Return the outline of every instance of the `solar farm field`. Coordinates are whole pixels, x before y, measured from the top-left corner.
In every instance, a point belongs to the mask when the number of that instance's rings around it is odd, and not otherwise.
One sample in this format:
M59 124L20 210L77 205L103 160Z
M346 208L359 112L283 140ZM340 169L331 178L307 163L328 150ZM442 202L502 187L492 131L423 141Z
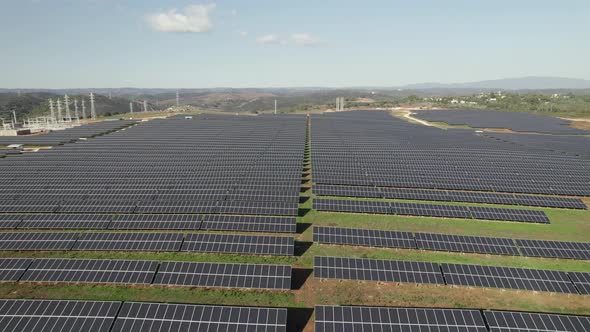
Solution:
M483 331L590 331L590 159L582 135L501 134L437 128L410 123L379 111L354 111L310 115L246 116L203 114L131 123L85 140L48 140L49 150L0 156L0 331Z

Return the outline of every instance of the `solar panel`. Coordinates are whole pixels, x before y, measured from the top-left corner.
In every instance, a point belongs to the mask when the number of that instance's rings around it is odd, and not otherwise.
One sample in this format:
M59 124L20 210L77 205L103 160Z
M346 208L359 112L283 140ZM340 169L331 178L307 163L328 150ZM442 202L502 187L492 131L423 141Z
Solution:
M20 281L35 282L55 282L100 283L135 284L149 284L152 280L159 263L155 261L108 260L66 259L36 259L31 265L22 277Z
M23 221L17 228L40 229L106 229L110 223L111 217L110 215L98 214L37 214L33 215L25 215Z
M198 252L211 252L230 253L247 254L270 255L285 255L292 256L294 253L294 240L292 237L237 235L217 234L202 233L198 234L188 234L182 246L181 251Z
M4 214L0 214L0 229L12 229L16 228L21 221L23 216L21 215Z
M196 230L200 229L201 225L200 217L198 215L182 214L151 215L147 214L120 214L122 215L117 215L109 226L109 229L148 230Z
M0 331L4 332L21 331L39 332L44 331L50 332L51 331L74 332L82 331L93 332L109 332L122 302L75 301L45 300L0 300Z
M281 332L286 331L287 321L287 309L240 307L171 304L126 302L123 305L112 330L114 332L174 331L226 331Z
M154 280L154 284L229 288L273 289L291 289L291 267L280 265L242 264L204 263L182 262L162 262Z
M416 233L416 242L419 249L456 252L464 252L490 254L508 255L519 256L518 248L515 246L513 240L504 238L483 237L455 235L424 233Z
M573 332L581 332L590 331L590 316L584 316L565 315L553 314L520 312L502 311L491 311L487 310L482 312L489 326L490 332L531 332L550 331Z
M258 232L281 233L296 233L296 218L292 217L273 217L251 216L216 215L204 215L202 221L202 230L208 230L231 231Z
M68 250L72 248L78 236L78 233L49 233L37 232L33 233L13 232L0 233L0 250L8 250L12 251L23 250Z
M179 251L183 240L183 234L167 233L82 233L80 237L72 249L73 250L132 251Z
M378 230L357 229L349 228L328 227L314 226L313 231L313 241L320 243L376 247L399 248L404 248L415 249L416 245L412 233L406 232Z
M19 280L22 275L30 265L33 259L13 258L6 258L4 259L0 259L0 282L15 282Z
M585 260L590 260L590 243L565 242L559 241L531 240L517 239L516 242L524 256L539 257L562 258Z
M352 258L324 257L315 256L314 259L314 277L322 279L365 280L372 281L410 283L419 283L444 284L443 277L437 264L432 263L401 261L394 261L370 259Z
M568 274L571 280L574 284L580 294L589 295L590 295L590 273L586 272L568 272Z
M457 285L496 288L531 290L538 291L569 293L576 294L578 293L568 277L566 272L546 270L527 269L476 265L452 264L445 263L441 265L447 285Z
M449 218L478 219L544 223L549 223L549 219L543 211L533 210L506 209L498 208L463 206L432 204L423 204L399 202L389 202L373 201L321 199L316 198L313 202L313 208L319 211L326 211L355 213L378 214L389 214Z
M480 207L468 207L472 214L473 218L478 219L492 220L525 222L544 223L550 223L549 219L543 211L533 210L504 209L500 208Z
M346 306L315 306L315 332L334 332L349 331L362 332L385 331L401 331L405 332L424 331L464 332L468 331L479 332L488 332L482 316L478 310L446 309L402 308L372 307Z

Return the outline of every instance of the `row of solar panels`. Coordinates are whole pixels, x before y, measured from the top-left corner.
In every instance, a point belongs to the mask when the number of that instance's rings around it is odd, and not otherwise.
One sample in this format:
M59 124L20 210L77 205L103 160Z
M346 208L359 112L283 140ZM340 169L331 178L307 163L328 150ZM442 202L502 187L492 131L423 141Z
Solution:
M76 332L80 331L99 332L212 331L280 332L288 331L288 309L278 308L246 307L135 302L42 300L10 300L0 300L0 332L17 331ZM314 313L315 332L339 332L348 331L363 332L390 331L485 332L513 331L524 332L554 331L569 332L585 332L590 330L590 317L586 316L543 313L485 310L425 308L366 307L354 306L316 306Z
M315 306L315 332L336 332L349 331L360 332L391 331L414 332L537 332L545 331L576 332L590 331L590 316L582 316L542 313L488 310L409 308L373 307L348 306Z
M508 180L502 179L500 183L491 183L490 180L472 179L468 179L462 173L461 177L451 178L442 178L436 174L428 178L416 176L409 176L395 175L371 178L364 175L334 173L329 175L314 173L314 182L324 184L367 186L394 187L425 189L450 190L465 190L489 192L522 193L552 195L581 196L590 196L590 190L584 181L586 178L570 183L563 179L557 179L552 183L539 183L539 176L527 178L523 177L518 180ZM390 173L394 174L397 172L393 171Z
M172 286L182 286L228 288L287 290L291 289L291 266L285 265L208 263L194 262L172 262L96 259L41 259L9 258L0 260L0 281L11 282L79 283L106 284L134 284Z
M185 214L120 214L115 216L107 214L0 214L0 229L100 229L123 230L210 230L256 232L283 233L296 233L296 217L240 216L236 215L207 215Z
M20 144L27 145L52 145L70 142L82 138L86 138L104 134L112 131L121 129L132 125L136 123L135 121L125 120L121 120L117 121L105 121L93 123L90 123L79 126L57 131L52 131L48 133L28 136L0 136L0 145Z
M519 112L494 111L490 110L415 110L413 112L415 117L429 121L433 121L444 122L453 125L466 125L477 128L496 128L509 129L513 131L574 135L588 135L590 132L580 129L570 127L571 121L549 116Z
M179 233L78 233L69 232L61 233L37 232L33 233L13 232L0 232L0 251L40 251L63 250L98 251L139 251L200 252L269 255L285 255L292 256L294 252L294 241L293 237L275 236L263 236L199 233L190 233L186 235Z
M525 290L590 295L590 272L569 272L546 270L459 264L381 260L353 258L323 257L315 256L314 261L314 277L322 279L358 280L386 282L447 285Z
M550 224L549 219L543 211L535 210L510 209L486 207L443 205L411 203L374 201L353 200L319 199L317 198L313 200L313 209L320 211L326 211L356 213L400 215L435 217L450 218L473 219L526 222Z
M367 198L401 199L410 200L444 201L512 205L532 206L558 208L581 209L588 209L583 201L577 198L506 194L462 191L431 190L425 189L391 188L385 188L362 186L349 186L327 185L318 184L313 186L313 194L320 196L333 196Z
M12 201L16 204L20 202L27 204L36 199L60 201L61 205L65 205L86 202L111 202L114 200L120 200L126 202L155 202L178 201L202 201L206 202L217 201L265 202L282 202L299 204L299 196L292 193L284 193L268 191L262 191L259 193L253 193L246 190L241 190L228 193L219 192L205 193L159 194L145 193L140 192L132 193L124 193L120 194L115 191L96 195L80 195L65 191L61 191L64 193L45 193L29 195L12 193L3 196L0 190L0 201Z
M50 332L102 332L213 331L285 332L287 325L287 309L275 308L223 306L128 302L82 301L42 300L0 300L0 332L26 331L35 332L39 331Z
M25 201L0 201L0 213L96 213L155 214L225 214L248 215L291 216L298 216L298 202L246 201L144 201L140 202L115 200L86 200L74 202L64 202L53 200L40 201L36 200L29 200Z
M472 236L426 233L416 233L395 231L313 226L313 241L318 243L375 247L398 248L458 252L519 256L557 258L585 260L590 260L590 243L555 241L516 239Z

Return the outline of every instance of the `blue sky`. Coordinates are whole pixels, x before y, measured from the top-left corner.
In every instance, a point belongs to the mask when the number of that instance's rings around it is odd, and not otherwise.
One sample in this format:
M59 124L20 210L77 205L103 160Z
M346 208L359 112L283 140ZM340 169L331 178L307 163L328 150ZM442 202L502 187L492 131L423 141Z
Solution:
M556 76L590 79L590 1L498 0L494 1L384 0L348 1L344 0L288 1L226 0L212 1L96 0L0 0L0 88L145 87L182 88L217 87L356 86L391 86L423 82L460 82L526 76Z

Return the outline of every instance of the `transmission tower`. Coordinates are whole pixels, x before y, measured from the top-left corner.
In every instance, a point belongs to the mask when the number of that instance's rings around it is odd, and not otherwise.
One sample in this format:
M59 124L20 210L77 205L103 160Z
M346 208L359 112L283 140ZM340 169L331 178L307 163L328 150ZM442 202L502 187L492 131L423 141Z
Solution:
M57 102L57 109L58 121L60 124L63 120L61 110L62 112L62 106L61 101L58 97Z
M133 102L131 102L129 103L130 109L130 113L133 113Z
M80 119L78 111L78 104L77 99L74 99L75 118L76 118L78 124L80 123Z
M54 104L52 99L49 99L49 104L51 120L54 124L56 121L54 111Z
M147 112L147 100L144 100L143 103L143 108L144 112Z
M92 120L96 120L95 102L95 98L93 93L90 93L91 112L91 118Z
M71 115L69 107L69 98L67 94L64 96L65 106L66 116L67 122L71 122Z
M83 97L81 101L82 115L82 117L85 121L86 117L86 113L85 100Z
M178 107L180 103L179 102L179 92L177 89L176 94L176 106Z

